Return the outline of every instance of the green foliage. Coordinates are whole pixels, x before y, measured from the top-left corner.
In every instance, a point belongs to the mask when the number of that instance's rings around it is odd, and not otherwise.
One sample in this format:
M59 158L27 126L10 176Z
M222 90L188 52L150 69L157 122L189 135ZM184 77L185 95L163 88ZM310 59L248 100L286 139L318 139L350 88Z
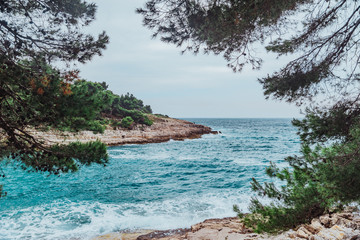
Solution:
M148 105L143 106L143 101L138 99L132 94L126 93L128 94L119 96L114 94L113 97L111 105L107 107L104 111L105 113L122 117L129 113L127 112L133 110L143 113L152 113L152 108Z
M150 126L154 123L153 122L151 119L150 120L148 116L144 115L143 121L143 125L144 124L148 126Z
M128 111L127 112L128 116L130 116L134 121L138 123L143 124L150 126L152 125L152 121L150 120L149 119L145 114L139 111L135 110L130 110Z
M119 118L124 118L128 116L132 118L133 119L135 123L144 124L150 126L154 123L149 119L147 115L142 112L138 110L129 110L124 108L120 106L119 102L116 101L117 97L115 97L113 102L111 106L103 111L103 113L107 114L109 116L113 116Z
M317 144L313 146L309 145L307 141L302 142L302 156L289 157L286 159L292 168L279 170L273 163L266 171L267 175L282 181L282 186L277 187L272 183L265 183L262 185L253 178L252 189L262 197L266 196L274 201L269 205L264 205L256 198L253 199L250 207L251 214L245 216L243 221L250 227L254 228L258 232L274 232L295 227L299 224L308 222L313 218L335 209L341 210L346 205L351 203L360 201L360 190L358 187L360 183L360 154L359 150L360 142L360 127L354 126L349 131L347 137L332 143ZM304 120L314 124L318 122L319 118L313 118L313 114Z
M68 116L72 116L81 117L87 120L91 120L99 118L100 114L104 109L109 107L113 101L114 95L111 91L107 90L99 83L92 82L83 80L79 80L71 85L71 94L64 96L59 107L59 111L61 115Z
M65 146L49 146L33 137L27 127L34 127L38 129L48 129L52 128L69 131L91 130L96 133L103 133L109 121L105 112L114 105L125 104L128 108L129 114L137 123L151 124L145 113L151 113L151 106L144 106L142 101L129 94L120 97L107 90L108 86L105 82L97 83L80 80L77 70L69 70L78 63L88 62L94 55L100 55L107 45L109 38L104 32L95 37L82 32L82 28L88 25L95 19L96 5L82 0L65 1L55 0L50 1L40 0L31 0L27 1L0 1L0 11L1 15L0 26L0 131L0 157L19 161L23 163L23 167L57 174L61 172L76 171L80 165L94 163L105 164L107 160L106 149L105 145L98 142L84 144L76 143ZM60 62L66 66L66 70L53 67L52 64ZM116 98L119 104L113 104Z
M126 110L123 112L127 115L125 116L130 116L135 122L139 123L143 123L144 116L145 116L142 112L135 110Z
M157 117L164 118L169 118L169 116L168 115L158 114L153 114Z
M70 85L69 94L61 96L60 101L56 109L59 116L52 126L59 129L70 131L89 130L95 133L103 133L105 129L104 122L101 115L102 111L110 106L112 101L113 101L114 95L111 91L105 89L103 84L81 80L77 80L75 83Z
M136 123L145 124L150 126L152 123L144 113L146 109L151 108L148 106L143 106L143 102L132 95L128 94L124 96L119 96L107 89L107 85L103 83L92 82L83 80L77 80L72 84L68 84L67 94L57 93L57 100L54 104L51 99L45 99L36 92L29 98L34 106L37 106L37 103L42 101L46 104L53 106L52 113L52 121L43 122L61 130L68 131L72 131L89 130L95 133L103 133L108 123L102 116L103 113L109 113L110 117L119 117L123 118L129 116L133 118ZM59 77L57 77L46 86L46 91L43 95L47 96L48 91L65 91L61 87L65 80ZM47 66L49 74L54 73L56 71ZM121 107L126 103L128 109ZM41 85L34 88L45 87L40 84ZM140 108L145 108L141 111L136 109ZM46 108L51 109L50 106Z
M27 151L21 151L10 154L10 157L21 162L24 169L29 169L33 171L47 172L58 175L57 174L77 171L80 165L88 165L95 163L105 165L108 161L107 148L105 144L98 141L93 142L83 143L76 142L65 145L54 145L48 150L40 150L35 152Z
M252 213L244 217L244 222L247 226L252 228L257 232L277 232L277 231L291 228L295 228L298 224L308 222L314 217L316 217L324 213L330 207L329 202L325 201L324 196L320 195L318 189L319 186L315 183L307 173L300 169L295 169L291 174L287 168L281 172L276 172L275 177L286 180L286 185L279 189L272 183L265 183L263 186L253 179L252 187L254 191L258 192L260 196L266 196L274 200L270 205L263 205L257 198L253 198L249 209Z
M306 109L306 118L299 120L294 120L293 123L294 126L298 127L301 140L311 144L318 142L327 142L325 141L340 139L345 140L350 138L350 129L355 127L359 125L360 115L360 110L359 105L356 100L347 100L345 101L340 101L333 106L329 109L324 108L320 109L321 108Z
M71 143L67 145L61 146L62 145L57 145L53 147L54 151L70 152L79 163L85 165L90 165L94 163L105 165L107 164L108 160L107 148L105 144L99 141L82 143L77 142Z
M219 1L206 0L204 1L184 1L148 0L143 8L137 9L137 12L144 16L143 21L144 25L153 30L153 37L160 36L162 41L173 44L177 46L185 46L184 52L189 51L196 53L203 49L205 53L213 52L216 54L223 54L229 65L235 70L240 70L247 63L251 64L256 68L260 67L262 60L254 55L248 47L251 43L263 40L272 33L274 26L278 23L284 21L283 16L287 13L296 10L298 6L307 2L312 2L305 0L277 0L269 1L265 0L251 1L235 1L231 0Z
M146 113L152 113L152 110L150 106L148 105L144 106L143 103L143 101L136 98L133 94L127 93L126 95L122 95L114 100L114 105L116 105L128 110L137 110Z
M71 94L61 97L61 104L58 104L58 111L61 116L68 116L64 118L58 117L58 121L52 125L58 129L73 131L86 130L90 130L96 133L103 133L105 129L104 125L108 124L103 117L104 113L107 117L124 118L129 116L133 119L135 123L150 125L152 125L152 123L144 113L146 108L151 111L150 106L143 106L143 101L136 98L131 94L119 96L107 89L107 85L103 83L99 83L82 80L77 80L70 88ZM115 123L113 120L112 124L113 128ZM128 108L123 107L124 105Z
M144 25L153 30L153 37L160 36L162 41L185 47L184 51L191 51L197 54L201 49L206 53L222 54L234 71L240 71L246 63L256 69L260 68L262 61L251 49L267 42L266 50L280 55L296 53L291 61L271 75L259 80L263 87L266 98L273 98L295 103L299 105L310 102L304 120L294 120L293 124L298 127L302 145L301 155L286 158L291 168L280 170L273 164L265 171L269 176L281 182L280 186L270 183L261 184L254 179L251 187L262 197L268 197L273 201L267 205L262 204L260 200L254 198L250 207L251 214L245 216L235 207L247 226L253 227L257 232L266 231L271 232L294 227L298 224L306 222L334 208L339 208L351 202L360 200L359 153L360 88L359 60L360 50L356 45L360 31L359 3L354 0L327 1L295 0L288 1L280 0L235 1L231 0L215 1L147 0L145 7L137 10L143 17ZM323 93L327 94L317 99L323 99L318 106L314 97Z
M77 143L66 146L59 146L49 147L32 136L26 127L31 126L37 127L58 126L62 121L71 123L93 117L92 112L83 108L79 111L81 116L74 116L75 112L69 112L70 102L66 103L66 98L72 94L70 86L77 77L78 71L70 70L62 70L51 67L52 63L61 61L70 68L77 62L84 63L88 61L95 55L100 55L108 42L108 38L104 32L97 37L82 33L81 28L91 23L95 19L96 5L79 0L71 1L59 1L30 0L25 2L13 1L0 1L0 11L1 15L0 26L1 31L0 56L0 157L20 161L24 168L31 168L36 171L45 171L57 174L61 172L75 171L81 164L98 163L105 164L107 160L106 146L99 142L84 144ZM88 127L100 131L98 124L91 123Z
M114 128L112 129L116 129L121 126L121 122L117 120L111 120L110 122L110 126Z
M299 103L329 89L335 90L330 94L349 94L347 86L354 83L358 88L358 60L359 50L354 43L360 31L358 2L354 0L343 0L335 1L321 0L317 1L307 0L277 0L235 1L231 0L215 1L211 0L197 1L187 1L175 0L170 2L166 0L147 0L143 8L138 8L137 12L143 15L143 22L145 26L153 30L153 37L159 37L163 42L171 43L179 47L184 46L183 52L188 51L197 53L202 50L206 53L222 54L234 71L241 71L246 63L259 70L263 59L257 55L263 51L252 51L253 47L257 49L260 44L265 46L265 50L273 52L279 55L296 53L292 61L272 74L260 80L266 96ZM345 66L346 74L342 71Z
M56 126L57 129L64 131L74 131L87 130L91 131L95 133L104 133L105 128L107 127L98 120L86 120L85 118L81 117L68 117Z
M143 112L145 113L152 114L152 110L150 105L145 105L143 108Z
M126 116L128 117L123 118L121 122L121 127L131 129L133 125L134 121L130 116Z

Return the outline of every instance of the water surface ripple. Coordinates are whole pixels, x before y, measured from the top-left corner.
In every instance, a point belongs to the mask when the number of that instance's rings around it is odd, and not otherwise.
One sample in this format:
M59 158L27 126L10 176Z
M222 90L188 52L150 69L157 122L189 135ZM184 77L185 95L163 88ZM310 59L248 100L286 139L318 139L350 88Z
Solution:
M291 126L290 119L187 119L193 122L206 125L222 133L218 135L206 135L199 139L142 145L128 145L109 148L110 164L105 168L95 165L83 168L75 174L67 174L59 177L36 173L28 173L10 166L2 166L7 176L3 182L7 197L0 200L0 239L68 239L79 237L86 239L101 234L118 230L142 228L153 229L163 229L185 227L208 218L233 216L232 205L237 203L245 211L251 197L250 183L252 176L261 181L268 180L264 173L264 169L271 161L285 167L284 157L298 153L299 143L295 128Z

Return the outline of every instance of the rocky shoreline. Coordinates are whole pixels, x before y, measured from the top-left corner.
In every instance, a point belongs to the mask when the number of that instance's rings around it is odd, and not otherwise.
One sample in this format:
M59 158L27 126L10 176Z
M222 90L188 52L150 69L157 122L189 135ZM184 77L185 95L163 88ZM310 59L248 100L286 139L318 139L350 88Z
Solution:
M121 232L108 234L94 238L93 240L266 240L285 240L283 239L296 240L360 240L360 212L355 208L349 208L341 213L327 214L318 218L313 219L310 224L306 224L299 226L294 230L290 230L277 235L273 235L257 234L246 228L241 222L239 218L208 219L203 222L194 225L187 229L179 229L163 231L147 230L141 230L130 232Z
M78 141L82 143L92 141L99 140L109 146L114 146L128 144L137 144L156 143L165 142L171 140L179 140L200 138L203 134L217 134L218 132L214 131L209 127L193 123L188 121L170 118L153 117L154 122L152 126L139 125L130 130L122 128L113 129L112 127L108 127L103 134L96 134L90 131L70 132L63 132L54 130L44 131L40 131L33 129L28 131L36 138L42 140L46 145L63 144Z

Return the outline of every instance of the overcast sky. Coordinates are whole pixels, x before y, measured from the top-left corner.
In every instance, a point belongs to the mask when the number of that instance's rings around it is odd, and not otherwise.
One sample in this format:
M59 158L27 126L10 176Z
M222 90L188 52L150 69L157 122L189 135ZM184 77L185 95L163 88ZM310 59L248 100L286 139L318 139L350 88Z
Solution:
M231 69L226 66L226 62L221 56L205 55L180 54L181 49L164 43L157 39L152 39L150 31L142 26L141 16L135 13L135 8L143 6L145 0L101 0L95 2L98 6L97 18L87 31L98 33L105 30L110 37L110 42L102 57L96 57L90 62L80 67L82 77L90 81L107 82L109 89L118 94L132 93L137 97L143 100L145 104L150 105L155 113L160 113L179 118L196 117L286 117L290 118L301 116L297 107L286 103L272 100L265 100L262 91L262 87L257 79L271 73L284 64L267 55L263 67L260 71L246 69L240 73L233 73Z

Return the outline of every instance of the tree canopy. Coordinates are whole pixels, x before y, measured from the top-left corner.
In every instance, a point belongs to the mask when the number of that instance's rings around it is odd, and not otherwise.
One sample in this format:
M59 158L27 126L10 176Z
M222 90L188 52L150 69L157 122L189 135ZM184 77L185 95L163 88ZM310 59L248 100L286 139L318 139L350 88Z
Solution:
M88 25L95 19L96 5L82 0L22 0L20 1L0 1L0 137L0 156L11 158L22 162L24 168L30 167L36 171L46 171L57 174L61 172L74 171L82 164L98 163L106 164L107 158L106 146L99 142L84 144L58 145L50 147L36 139L27 130L27 126L52 125L63 120L76 113L59 110L64 105L63 98L72 94L71 86L74 81L78 79L78 72L74 70L68 70L74 67L76 63L84 63L90 60L94 55L100 55L109 40L108 36L103 32L96 37L82 33L82 28ZM67 70L53 67L58 63L66 64Z
M357 1L351 0L292 0L288 1L262 0L251 1L217 0L148 0L144 8L140 8L136 11L143 15L143 24L153 30L153 37L160 37L162 41L183 47L183 51L190 51L197 53L202 50L207 53L223 54L229 65L236 71L240 71L245 64L250 64L255 68L260 68L262 61L261 56L257 56L253 50L259 43L265 45L266 50L274 52L280 55L296 53L296 58L278 71L267 77L260 80L263 85L266 97L272 96L278 99L284 99L290 102L313 96L327 89L319 83L331 84L338 89L352 83L357 83L358 77L359 51L357 47L360 20L358 12L360 7ZM340 71L346 66L346 72ZM347 89L342 89L344 93Z
M89 82L80 78L76 65L90 61L93 56L98 55L105 49L110 38L103 32L96 37L82 32L83 28L87 26L95 19L96 5L82 0L36 0L0 1L0 156L1 160L8 159L19 162L22 168L32 171L43 171L55 174L77 170L81 165L95 163L106 165L108 158L106 145L97 141L84 144L74 142L68 145L51 145L33 137L29 129L34 128L40 131L51 128L60 130L71 131L90 130L97 133L103 132L107 126L131 128L135 124L142 124L151 125L152 121L145 115L152 112L151 107L143 105L143 101L130 94L120 96L107 89L106 83ZM61 65L65 68L55 67Z
M285 54L293 58L279 69L259 80L263 87L266 98L272 98L307 106L304 119L292 121L299 131L302 143L300 156L293 156L286 159L292 168L280 170L273 164L265 171L268 175L281 181L281 187L271 183L260 184L255 178L252 184L254 191L273 200L269 206L254 198L250 207L252 213L244 218L245 223L259 231L276 231L280 229L293 227L333 209L339 209L353 201L360 201L360 197L358 167L360 163L359 148L360 110L359 77L360 51L359 47L360 21L360 3L355 0L236 0L148 0L143 8L139 8L137 12L143 15L143 24L153 30L153 37L159 37L162 41L182 47L183 51L222 54L233 71L241 71L246 64L250 64L254 69L261 69L263 55L266 51L275 53L280 57ZM265 51L256 51L261 46Z

